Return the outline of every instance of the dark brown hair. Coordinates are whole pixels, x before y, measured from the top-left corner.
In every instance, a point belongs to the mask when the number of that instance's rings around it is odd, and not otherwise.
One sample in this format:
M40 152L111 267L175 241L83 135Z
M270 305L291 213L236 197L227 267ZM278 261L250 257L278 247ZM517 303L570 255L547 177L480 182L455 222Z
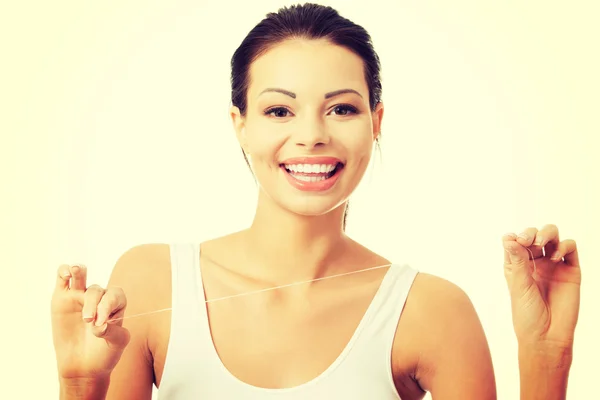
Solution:
M365 79L369 89L369 101L372 112L381 101L382 89L380 71L381 67L379 57L375 51L369 34L364 28L339 15L336 10L328 6L309 3L280 8L277 13L270 13L251 30L234 53L231 62L231 96L232 104L239 108L241 115L245 116L247 109L247 94L249 83L249 72L252 62L274 46L286 40L294 38L307 39L325 39L336 45L346 48L362 58L364 65ZM344 213L343 228L345 231L348 210L348 203ZM244 158L249 167L248 159L242 150Z

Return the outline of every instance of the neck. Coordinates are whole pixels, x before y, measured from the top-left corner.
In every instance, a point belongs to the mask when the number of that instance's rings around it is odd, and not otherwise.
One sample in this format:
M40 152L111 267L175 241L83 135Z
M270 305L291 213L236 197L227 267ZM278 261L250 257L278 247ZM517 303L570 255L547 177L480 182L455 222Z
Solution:
M289 281L291 279L314 279L327 274L327 267L336 262L346 251L351 240L343 233L342 224L345 204L324 215L316 216L306 216L295 214L281 208L269 199L259 198L256 214L251 227L246 231L245 240L245 254L249 263L256 266L254 270L264 276L262 272L277 280Z

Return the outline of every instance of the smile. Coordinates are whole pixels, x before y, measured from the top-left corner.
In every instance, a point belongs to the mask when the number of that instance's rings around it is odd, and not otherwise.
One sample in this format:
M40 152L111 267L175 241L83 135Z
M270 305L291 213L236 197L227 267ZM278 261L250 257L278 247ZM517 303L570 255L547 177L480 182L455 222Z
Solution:
M314 182L328 179L332 177L340 166L342 165L338 163L339 164L301 164L283 165L286 171L293 177L297 179L310 182Z
M281 169L283 170L290 184L297 189L304 191L324 191L330 189L337 181L344 166L342 162L336 159L331 159L320 161L316 159L311 161L310 159L303 162L287 162L280 164Z

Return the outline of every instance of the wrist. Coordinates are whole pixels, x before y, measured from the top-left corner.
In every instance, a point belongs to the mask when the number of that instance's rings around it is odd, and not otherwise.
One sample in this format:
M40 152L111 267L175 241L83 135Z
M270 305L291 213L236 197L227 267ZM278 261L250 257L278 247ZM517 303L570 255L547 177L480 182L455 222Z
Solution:
M519 364L525 366L529 366L545 370L557 370L570 369L573 357L573 349L572 345L566 344L560 344L541 342L528 342L520 341L518 345L518 350Z
M60 378L60 400L105 400L110 381L110 376L100 377L86 378L82 377L72 378Z
M566 396L569 372L572 361L572 348L568 346L550 346L540 343L531 343L527 344L519 343L519 354L518 352L521 391L521 400L565 400Z

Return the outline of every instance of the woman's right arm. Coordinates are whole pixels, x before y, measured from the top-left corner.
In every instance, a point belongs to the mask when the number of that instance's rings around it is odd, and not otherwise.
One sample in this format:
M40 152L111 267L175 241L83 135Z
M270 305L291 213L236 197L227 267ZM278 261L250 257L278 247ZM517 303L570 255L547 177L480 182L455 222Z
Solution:
M155 277L165 275L158 272L160 268L164 273L164 252L160 252L161 245L149 244L143 244L132 248L123 254L117 262L109 281L109 286L121 287L126 291L128 298L128 308L127 315L135 315L154 310L153 299L162 288L156 287L157 283ZM153 320L143 317L139 318L124 319L124 326L131 331L131 341L123 353L122 358L113 371L106 400L137 399L151 400L152 390L154 378L153 358L148 346L148 323Z
M108 319L123 318L126 307L128 315L146 312L149 289L144 278L153 268L149 265L148 248L152 245L143 245L131 249L121 256L114 268L107 289L95 285L87 286L86 281L87 269L61 265L56 289L52 299L52 321L54 341L58 364L61 400L112 400L128 398L150 400L152 395L153 375L152 359L147 344L147 329L144 318L125 319L107 323Z

